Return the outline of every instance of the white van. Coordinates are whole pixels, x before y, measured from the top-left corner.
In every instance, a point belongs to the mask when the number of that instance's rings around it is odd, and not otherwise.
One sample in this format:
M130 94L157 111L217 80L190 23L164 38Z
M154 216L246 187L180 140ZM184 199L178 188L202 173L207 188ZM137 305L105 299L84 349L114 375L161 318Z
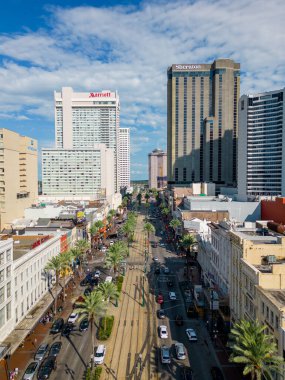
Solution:
M106 352L106 347L103 345L99 345L94 356L94 364L103 364Z
M111 283L112 281L112 276L107 276L105 280L105 282L107 282Z

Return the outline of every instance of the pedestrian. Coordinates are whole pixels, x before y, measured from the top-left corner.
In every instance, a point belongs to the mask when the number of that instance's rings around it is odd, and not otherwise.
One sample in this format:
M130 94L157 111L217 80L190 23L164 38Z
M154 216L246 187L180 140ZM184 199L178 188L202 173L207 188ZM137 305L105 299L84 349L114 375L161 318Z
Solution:
M37 338L35 338L33 344L36 349L37 342Z

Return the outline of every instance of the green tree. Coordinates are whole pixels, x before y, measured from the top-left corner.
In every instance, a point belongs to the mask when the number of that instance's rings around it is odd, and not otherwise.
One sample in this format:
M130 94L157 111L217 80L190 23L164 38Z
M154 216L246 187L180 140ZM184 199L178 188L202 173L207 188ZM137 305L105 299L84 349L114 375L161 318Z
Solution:
M176 235L176 229L180 227L182 224L180 220L178 219L174 219L169 223L170 227L172 227L174 230Z
M111 268L114 272L116 276L119 264L123 261L126 256L126 254L123 250L123 246L120 244L119 243L121 242L116 242L110 247L106 255L105 263L105 267L107 268Z
M80 251L82 256L84 256L85 255L87 250L90 248L89 245L88 241L84 239L82 239L78 240L75 244L75 248Z
M114 225L114 218L116 215L116 211L114 209L110 209L112 210L109 210L107 218L109 223L111 223L113 229Z
M161 212L163 212L161 213L167 217L169 215L170 211L170 209L168 207L164 207Z
M128 248L130 244L133 240L135 228L135 222L131 220L127 220L127 221L120 230L127 236L128 246Z
M192 246L197 244L197 242L194 236L190 234L186 234L188 235L184 235L180 241L181 246L187 251L191 249Z
M45 272L46 270L49 274L52 273L55 275L56 282L55 286L54 305L54 311L56 315L57 309L57 288L58 290L60 272L62 268L62 262L59 254L56 256L52 257L47 263L45 267Z
M61 265L60 273L63 279L63 302L65 302L65 295L66 277L70 275L72 271L71 267L73 260L74 257L71 251L69 251L59 255L60 259Z
M138 194L136 198L139 204L140 205L141 205L142 195L143 194L139 193Z
M148 203L150 197L149 193L146 193L145 195L146 203Z
M99 228L94 224L90 227L89 232L90 234L91 248L94 246L94 239L98 234L99 232Z
M273 336L268 335L264 333L266 326L261 324L257 321L250 321L242 320L234 324L231 333L232 342L230 345L233 351L230 358L232 362L245 364L243 375L247 375L250 374L252 380L260 380L263 378L267 380L271 380L275 379L275 373L280 371L280 365L284 363L283 358L277 355L277 347L273 340Z
M117 300L119 297L119 293L117 287L114 283L110 282L103 282L105 283L101 283L97 289L101 292L104 300L109 303L112 300Z
M155 233L155 227L150 222L146 222L148 223L145 223L143 228L146 233L147 233L148 241L149 241L150 232L151 233Z
M95 338L93 333L96 317L100 317L105 315L106 311L107 305L103 298L101 291L93 291L89 296L83 296L83 301L77 302L75 307L74 312L80 314L79 321L87 317L89 321L91 329L92 347L92 354L94 354L95 344ZM93 359L92 361L92 367L93 365Z

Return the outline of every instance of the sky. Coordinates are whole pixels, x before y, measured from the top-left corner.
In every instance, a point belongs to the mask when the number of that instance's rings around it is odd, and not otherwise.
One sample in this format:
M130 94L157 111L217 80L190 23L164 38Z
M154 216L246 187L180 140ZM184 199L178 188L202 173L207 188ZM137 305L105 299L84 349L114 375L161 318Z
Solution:
M10 0L1 2L0 17L0 127L10 129L39 140L39 147L54 147L54 129L53 92L69 85L76 91L88 91L115 90L119 92L121 107L121 127L129 127L131 132L131 179L146 179L148 175L147 154L156 148L166 149L167 122L166 117L166 98L167 68L175 63L209 63L218 58L230 58L241 63L241 94L275 90L285 87L285 35L284 30L285 0L240 0L122 1L30 0Z

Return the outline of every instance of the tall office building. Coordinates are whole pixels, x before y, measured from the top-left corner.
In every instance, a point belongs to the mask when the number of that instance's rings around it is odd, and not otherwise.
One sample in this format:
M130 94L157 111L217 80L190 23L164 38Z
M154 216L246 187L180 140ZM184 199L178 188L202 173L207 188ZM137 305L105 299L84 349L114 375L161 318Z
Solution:
M237 148L238 126L238 103L240 88L240 64L228 59L219 59L210 64L174 64L168 69L167 100L167 123L168 127L167 142L168 167L167 174L169 183L184 184L195 182L213 182L219 185L236 185L237 177Z
M285 173L284 169L285 157L285 124L284 89L280 90L250 95L244 95L240 98L239 105L239 142L238 157L239 161L238 170L238 192L240 200L260 195L269 196L280 195L285 196Z
M96 144L104 144L114 152L114 187L117 192L119 182L118 153L119 126L120 122L120 108L119 97L117 93L108 91L85 93L79 93L73 92L73 89L69 87L63 87L61 92L54 92L55 110L55 130L56 148L67 149L93 149Z
M42 149L42 194L52 196L74 196L104 198L114 194L114 154L112 149L108 149L105 144L99 144L91 149L82 148L66 149Z
M149 171L149 180L148 182L149 188L153 188L158 189L165 187L167 184L167 154L160 149L155 149L148 155Z
M129 128L119 128L119 183L119 189L126 187L130 187L130 132Z
M24 216L24 210L32 204L37 199L38 193L38 161L37 140L22 136L15 132L2 128L0 130L0 228L2 229L6 225L10 225L13 220Z

